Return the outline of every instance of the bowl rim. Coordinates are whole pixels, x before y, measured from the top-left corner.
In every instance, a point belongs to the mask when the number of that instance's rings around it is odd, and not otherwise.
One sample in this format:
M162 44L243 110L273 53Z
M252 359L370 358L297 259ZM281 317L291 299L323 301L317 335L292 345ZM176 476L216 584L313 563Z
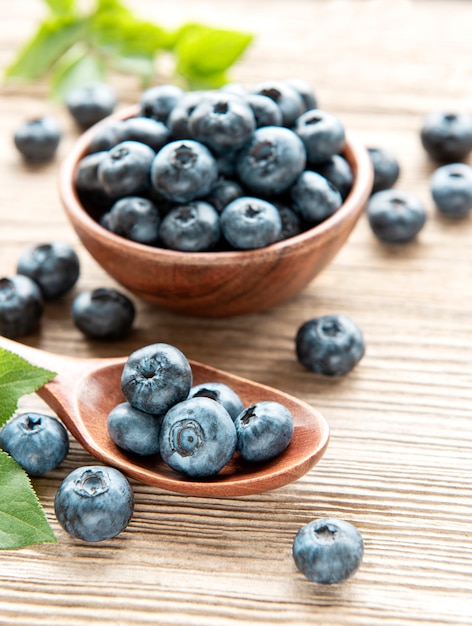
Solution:
M350 191L340 208L322 222L296 235L260 248L248 250L236 250L185 252L139 243L115 234L102 226L89 214L80 202L74 183L77 168L80 160L87 155L90 142L97 129L113 121L120 121L137 115L140 107L135 104L124 108L105 118L82 133L60 164L59 171L59 194L67 215L74 226L79 224L95 238L107 243L115 248L126 249L151 259L167 260L169 264L178 263L182 265L206 265L217 260L225 263L239 261L243 263L257 257L283 256L289 252L303 247L309 242L324 240L335 234L347 218L360 215L371 192L373 179L373 167L367 148L347 130L345 148L341 154L349 163L353 172L353 183Z

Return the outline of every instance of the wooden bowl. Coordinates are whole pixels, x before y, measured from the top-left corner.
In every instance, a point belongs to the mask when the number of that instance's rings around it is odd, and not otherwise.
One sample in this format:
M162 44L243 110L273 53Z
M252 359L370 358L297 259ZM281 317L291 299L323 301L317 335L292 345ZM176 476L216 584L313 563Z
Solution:
M84 246L105 271L132 293L164 309L187 315L221 317L255 313L287 301L307 286L318 273L326 267L346 241L363 211L371 190L373 174L370 158L365 148L348 134L344 155L353 170L354 181L351 191L344 203L333 215L320 224L296 236L260 249L247 251L181 252L139 244L116 235L102 227L84 208L79 200L74 184L76 169L81 158L87 154L89 142L97 126L82 134L62 164L59 179L60 195L68 217ZM137 114L136 106L111 117L121 120Z

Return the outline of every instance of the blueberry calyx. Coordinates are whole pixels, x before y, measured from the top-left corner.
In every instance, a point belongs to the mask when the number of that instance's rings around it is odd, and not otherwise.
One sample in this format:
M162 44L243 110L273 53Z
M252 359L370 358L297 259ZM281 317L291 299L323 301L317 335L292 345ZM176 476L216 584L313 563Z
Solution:
M110 481L108 475L99 469L88 468L77 479L74 486L74 491L79 495L85 497L96 497L108 491L110 487Z
M177 168L182 169L190 169L194 164L197 158L195 153L192 148L183 144L176 149L172 158L173 165Z
M197 453L204 444L205 438L203 431L200 425L196 420L190 419L184 419L172 425L169 434L169 440L171 449L183 456L191 456Z

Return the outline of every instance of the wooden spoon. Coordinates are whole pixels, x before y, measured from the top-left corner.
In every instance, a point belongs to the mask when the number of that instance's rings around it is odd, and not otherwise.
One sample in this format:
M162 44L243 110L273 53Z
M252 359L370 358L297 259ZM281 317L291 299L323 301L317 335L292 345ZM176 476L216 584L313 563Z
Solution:
M220 473L211 479L199 480L190 479L172 470L157 455L143 457L125 452L114 444L107 433L107 417L111 409L124 400L120 384L122 369L127 358L74 358L49 353L0 337L0 347L15 353L36 365L57 372L57 376L38 390L38 394L65 424L75 438L90 454L103 463L120 469L129 476L140 481L169 491L196 496L232 497L259 493L283 486L299 478L318 462L327 447L329 436L329 429L326 420L316 409L288 394L194 361L190 361L194 378L194 384L218 381L226 384L239 394L245 406L260 400L273 400L285 404L293 414L295 427L293 439L286 451L275 460L259 464L245 462L236 454Z

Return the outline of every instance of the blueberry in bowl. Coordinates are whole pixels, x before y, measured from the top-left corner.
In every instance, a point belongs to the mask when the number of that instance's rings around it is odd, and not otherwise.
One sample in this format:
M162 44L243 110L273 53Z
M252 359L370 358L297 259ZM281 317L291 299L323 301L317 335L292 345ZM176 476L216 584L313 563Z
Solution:
M113 278L132 293L164 309L183 314L208 317L224 317L255 313L285 302L300 292L327 266L345 243L363 212L372 188L373 168L366 148L346 131L325 159L337 158L332 151L338 149L343 162L343 174L335 176L320 174L321 163L310 163L304 143L294 130L297 124L259 127L245 95L196 92L175 93L175 101L165 120L169 133L167 143L156 150L145 144L136 149L136 139L122 141L120 123L144 115L139 103L114 114L84 132L62 164L59 181L61 198L68 218L86 249ZM149 200L158 210L159 233L137 241L122 235L129 227L117 222L112 230L106 228L103 215L128 195ZM255 230L263 213L270 215L270 236L259 238L248 234L234 237L234 228L222 227L234 210L234 202L239 208L239 219L252 223ZM314 217L309 208L318 186L300 184L315 177L314 172L328 181L320 186L330 197L327 209ZM282 105L294 88L283 88L280 80L276 86L283 98ZM292 102L298 101L297 116L306 115L306 106L296 95ZM321 130L325 119L333 119L319 109L315 109ZM274 96L274 87L258 93L265 97ZM212 232L212 236L202 235L202 221ZM129 171L134 172L128 189L124 183ZM294 227L285 228L289 210ZM207 129L211 129L211 139L205 140ZM202 204L206 215L200 219ZM216 212L207 209L206 204L212 205ZM129 151L123 155L123 142ZM207 126L206 114L213 121ZM280 218L275 214L285 207ZM341 187L336 191L336 177Z

